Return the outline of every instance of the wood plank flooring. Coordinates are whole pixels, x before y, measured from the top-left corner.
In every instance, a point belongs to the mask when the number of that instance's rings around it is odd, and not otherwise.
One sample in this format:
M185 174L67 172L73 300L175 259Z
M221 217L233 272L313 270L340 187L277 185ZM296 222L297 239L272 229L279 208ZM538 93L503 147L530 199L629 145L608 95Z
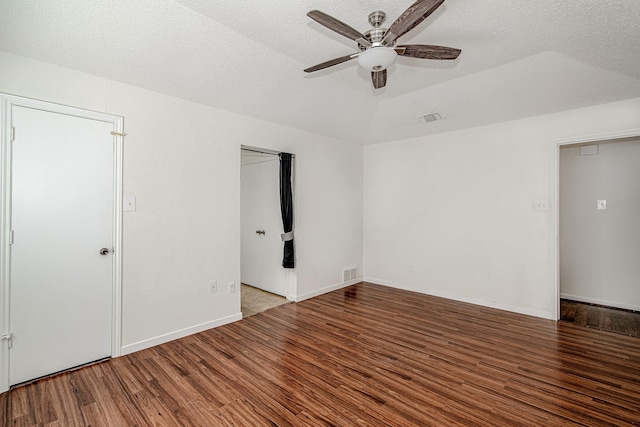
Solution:
M3 425L100 426L415 426L489 426L640 425L640 339L447 300L364 283L298 303L280 306L241 321L12 390L0 396Z
M561 313L561 320L575 323L575 324L628 335L635 337L640 337L640 312L615 308L569 300L561 299L560 303Z

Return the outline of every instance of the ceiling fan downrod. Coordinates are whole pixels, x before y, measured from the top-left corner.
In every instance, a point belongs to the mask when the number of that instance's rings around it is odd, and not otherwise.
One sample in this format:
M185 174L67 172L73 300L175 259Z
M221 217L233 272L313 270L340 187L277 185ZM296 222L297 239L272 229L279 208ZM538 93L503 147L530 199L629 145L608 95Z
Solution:
M385 12L379 11L375 11L370 13L368 17L368 22L372 25L372 29L364 33L365 38L375 45L381 43L388 29L380 27L385 20L386 16Z

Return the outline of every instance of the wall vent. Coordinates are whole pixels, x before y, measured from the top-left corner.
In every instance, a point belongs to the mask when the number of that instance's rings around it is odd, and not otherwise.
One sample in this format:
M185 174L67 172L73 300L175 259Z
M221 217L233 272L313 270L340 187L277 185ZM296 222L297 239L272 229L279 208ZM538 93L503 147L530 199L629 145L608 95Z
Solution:
M593 144L595 145L591 145L581 146L579 148L579 155L582 156L598 155L599 148L598 144Z
M343 284L351 281L357 279L357 267L347 267L349 268L344 268L342 271L342 282Z
M443 119L442 115L439 113L432 113L430 114L429 114L418 116L418 122L421 123L427 123Z

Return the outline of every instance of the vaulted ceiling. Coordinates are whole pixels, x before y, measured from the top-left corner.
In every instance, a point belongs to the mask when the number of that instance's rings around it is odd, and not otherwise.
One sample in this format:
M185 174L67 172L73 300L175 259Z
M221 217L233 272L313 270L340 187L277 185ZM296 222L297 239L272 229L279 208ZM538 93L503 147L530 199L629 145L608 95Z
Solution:
M400 57L389 69L387 87L374 91L368 73L353 60L309 75L301 70L312 65L358 51L354 42L325 28L306 16L308 10L321 10L363 32L369 29L368 14L378 9L386 12L388 27L413 1L369 0L349 1L319 0L244 0L240 2L204 0L1 0L0 5L0 50L47 62L219 108L348 141L369 144L443 132L631 98L640 97L640 0L448 0L433 14L399 40L403 43L444 45L463 49L456 61L435 61ZM446 119L424 125L416 117L437 111Z

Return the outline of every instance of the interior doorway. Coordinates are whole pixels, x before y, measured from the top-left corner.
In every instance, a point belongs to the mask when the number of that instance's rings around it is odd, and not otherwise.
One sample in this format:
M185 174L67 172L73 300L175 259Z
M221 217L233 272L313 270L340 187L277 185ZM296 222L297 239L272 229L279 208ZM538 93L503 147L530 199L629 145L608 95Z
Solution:
M279 153L271 150L243 146L241 150L241 279L242 283L241 290L247 285L264 292L290 300L294 300L296 280L295 269L283 268L283 242L281 236L284 232L280 203L280 164ZM292 185L295 189L295 180L292 173ZM241 296L245 303L249 300ZM252 307L246 311L255 311Z
M637 190L637 184L640 180L640 137L629 132L621 135L606 135L601 138L594 137L572 143L560 144L558 148L558 273L559 319L601 329L637 336L640 314L640 290L638 286L640 275L640 215L640 194Z
M2 391L14 385L119 354L120 273L121 145L122 118L18 97L3 96L3 119L2 164L4 173L2 179L2 270L1 281L3 317L0 321L2 329Z

